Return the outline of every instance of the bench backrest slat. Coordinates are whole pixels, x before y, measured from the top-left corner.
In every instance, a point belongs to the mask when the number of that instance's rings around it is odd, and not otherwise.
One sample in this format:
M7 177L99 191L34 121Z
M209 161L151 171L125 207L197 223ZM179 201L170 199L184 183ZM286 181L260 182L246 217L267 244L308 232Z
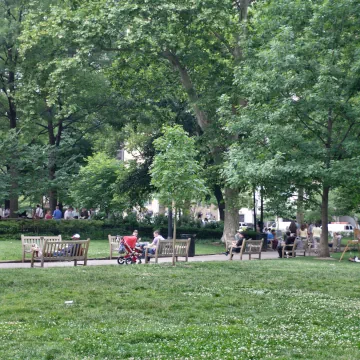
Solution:
M22 262L26 261L25 260L26 253L31 253L31 247L34 243L37 247L42 248L45 242L46 241L53 242L62 241L62 237L61 235L55 236L56 235L50 236L27 236L21 235L22 249Z
M244 240L245 242L244 251L243 249L243 254L249 254L249 253L253 254L257 254L261 253L262 246L263 242L263 240Z
M67 260L76 258L80 260L86 258L90 241L90 239L86 240L82 240L60 241L55 242L51 241L46 241L42 249L42 255L44 259L52 259L55 257L59 258L64 258Z
M22 244L25 245L30 245L35 244L39 246L40 247L42 247L45 241L62 241L62 237L61 235L55 236L27 236L21 235Z

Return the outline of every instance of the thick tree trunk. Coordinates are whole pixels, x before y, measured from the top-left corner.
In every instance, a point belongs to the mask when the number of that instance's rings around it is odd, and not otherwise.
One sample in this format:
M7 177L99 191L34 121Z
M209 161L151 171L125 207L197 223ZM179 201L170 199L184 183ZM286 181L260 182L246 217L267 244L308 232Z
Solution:
M17 210L18 212L18 181L17 183L18 175L18 171L15 165L14 166L15 161L10 161L8 166L11 180L10 195L10 217L14 218L18 217ZM8 82L8 86L10 91L10 95L8 95L8 108L9 106L8 116L10 124L10 129L17 129L17 116L16 105L13 97L15 89L15 73L12 71L10 71L8 77L9 75ZM8 52L8 57L12 60L11 48Z
M323 187L322 200L321 209L322 231L322 232L319 249L319 257L328 257L330 256L328 244L328 209L329 195L330 187L325 185Z
M18 192L17 194L18 188L18 184L16 180L18 175L17 169L14 167L10 166L10 176L12 180L11 181L11 189L9 202L10 204L10 218L17 218L18 216Z
M54 127L52 119L53 116L51 107L48 110L48 132L49 144L51 145L51 149L49 153L48 165L49 173L49 179L51 184L55 180L56 176L56 150L60 145L63 127L61 121L58 125L58 129L56 137L55 134ZM49 202L50 208L52 212L54 211L58 202L58 192L56 188L52 185L50 185L49 194Z
M52 213L55 209L57 205L57 190L53 188L49 190L49 206Z
M175 205L173 202L174 215L175 213L174 220L174 224L173 229L174 227L173 236L173 248L172 261L172 265L175 266L175 249L176 233L176 222L177 224L176 210L177 210Z
M264 224L264 191L263 186L261 186L260 193L260 215L259 228L259 232L261 233L263 232ZM256 230L256 227L255 228Z
M298 191L297 209L297 213L296 217L298 224L302 225L303 223L304 225L304 188L300 187Z
M239 190L230 188L226 186L224 190L225 194L225 203L226 201L225 213L224 230L222 240L224 242L229 241L233 241L235 238L235 234L239 227L239 211L238 204Z
M222 193L221 188L219 185L215 185L214 188L214 194L216 198L219 212L219 216L221 221L224 221L225 217L225 205L224 198Z

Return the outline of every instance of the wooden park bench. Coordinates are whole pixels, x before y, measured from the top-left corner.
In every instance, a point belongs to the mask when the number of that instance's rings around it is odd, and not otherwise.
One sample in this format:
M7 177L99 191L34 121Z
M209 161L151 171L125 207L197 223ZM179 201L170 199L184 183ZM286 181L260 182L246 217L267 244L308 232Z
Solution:
M42 248L46 240L47 241L53 241L57 242L62 241L62 239L61 235L55 236L27 236L21 235L22 249L22 262L25 262L25 258L27 253L30 254L32 253L32 246L35 245L40 248Z
M238 246L233 246L229 243L230 249L230 260L232 260L234 255L238 253L234 250L236 249L240 249L239 256L240 254L240 259L241 261L244 254L250 255L249 256L249 260L251 260L252 255L256 255L258 257L255 259L261 260L261 252L263 243L263 239L261 240L254 240L250 239L248 240L244 239L241 246L237 247Z
M41 267L44 267L44 261L74 261L74 266L77 266L77 261L83 261L83 265L86 266L87 264L87 257L90 239L85 240L80 240L58 241L52 241L46 240L40 251L37 249L32 249L31 267L34 267L34 261L41 261Z
M158 258L163 257L173 257L173 240L160 240L158 244L155 249L155 253L153 254L148 251L152 248L145 247L145 263L148 263L149 258L155 258L155 263L158 263ZM179 257L185 257L185 261L188 261L188 256L190 243L191 239L175 239L175 256L177 262Z
M282 248L282 258L293 258L297 256L306 256L306 252L308 251L310 256L310 248L307 240L300 240L296 239L293 244L284 245ZM303 246L299 247L298 248L299 241L301 241Z
M117 238L117 236L113 236L109 234L108 236L109 246L109 251L110 249L109 256L110 260L112 260L113 253L116 252L116 257L118 257L120 242L120 238L121 238L120 234Z

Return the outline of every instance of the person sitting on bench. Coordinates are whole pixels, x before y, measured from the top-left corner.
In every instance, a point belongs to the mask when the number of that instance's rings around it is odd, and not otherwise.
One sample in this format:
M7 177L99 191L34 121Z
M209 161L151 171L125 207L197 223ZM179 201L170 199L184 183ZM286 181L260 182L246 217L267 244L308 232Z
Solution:
M282 258L283 248L285 247L284 251L288 250L292 250L292 247L294 243L296 238L295 234L290 234L290 232L288 232L286 233L287 237L285 243L281 246L278 247L278 250L279 258ZM292 257L292 252L291 255ZM292 246L289 246L290 245Z
M227 256L229 254L231 246L232 248L232 253L240 253L240 250L244 239L244 233L239 229L236 234L235 237L235 239L224 254Z

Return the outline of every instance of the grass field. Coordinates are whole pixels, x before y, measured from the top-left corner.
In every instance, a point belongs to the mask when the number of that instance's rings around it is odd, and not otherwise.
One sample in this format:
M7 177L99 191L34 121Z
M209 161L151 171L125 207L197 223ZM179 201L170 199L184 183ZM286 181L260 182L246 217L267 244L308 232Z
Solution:
M324 261L306 258L296 260L244 261L204 263L181 263L174 267L168 265L85 267L1 270L0 285L0 359L242 359L360 359L360 298L360 267L356 263ZM69 300L74 301L73 305L64 305Z
M18 261L22 259L21 246L21 240L4 240L0 242L0 261L9 260L18 260ZM213 254L217 254L225 251L224 245L214 241L209 240L209 241L196 241L195 251L196 255ZM88 256L90 258L102 258L109 257L109 245L107 240L91 240ZM27 258L30 258L30 255L27 255Z

